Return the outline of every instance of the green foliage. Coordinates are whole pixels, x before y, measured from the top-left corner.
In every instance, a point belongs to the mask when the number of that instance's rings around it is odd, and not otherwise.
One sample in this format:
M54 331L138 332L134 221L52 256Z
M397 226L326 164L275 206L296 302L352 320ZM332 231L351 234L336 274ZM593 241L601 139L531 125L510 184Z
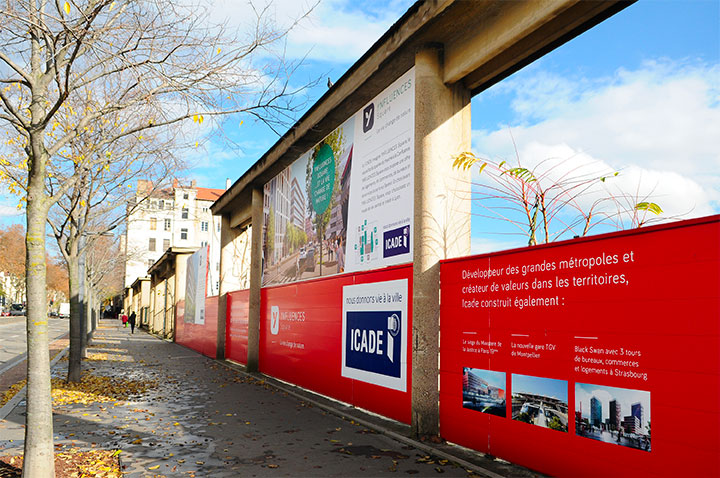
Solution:
M510 168L503 171L501 175L507 174L513 176L526 183L529 183L537 181L532 171L522 167L516 167L514 168Z
M322 240L334 206L339 186L339 182L341 173L340 168L340 157L343 151L345 139L342 127L338 127L324 139L313 148L313 151L308 160L306 171L307 210L309 214L313 214L312 201L311 181L312 175L312 168L316 157L324 143L331 147L335 161L335 174L332 199L329 206L323 214L315 214L313 222L318 240Z
M528 413L524 412L522 412L517 416L516 420L526 423L532 424L532 418Z
M285 242L287 247L290 252L297 250L301 246L307 243L307 235L304 230L296 226L291 222L289 222L286 227Z
M562 424L561 420L556 416L553 416L553 417L548 424L548 428L555 430L566 432L567 430L567 426Z
M653 202L639 202L635 207L636 210L641 211L647 211L652 213L656 215L660 215L663 211L660 206Z

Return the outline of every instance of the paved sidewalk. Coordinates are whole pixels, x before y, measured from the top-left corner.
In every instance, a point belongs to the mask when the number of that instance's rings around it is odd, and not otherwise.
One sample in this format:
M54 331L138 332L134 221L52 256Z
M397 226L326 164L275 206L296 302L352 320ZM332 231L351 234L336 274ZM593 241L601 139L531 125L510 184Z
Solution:
M101 403L60 405L54 407L55 447L122 449L121 459L127 477L192 476L198 477L279 476L335 477L340 476L395 476L407 474L422 476L459 476L524 477L539 476L523 468L472 453L461 456L473 463L474 472L468 472L470 463L461 462L463 466L444 460L444 452L462 453L461 448L431 445L439 455L429 456L428 448L418 449L403 433L403 427L282 384L246 374L173 343L160 340L137 329L133 335L116 321L102 321L89 350L91 360L84 362L84 370L92 370L92 374L143 382L156 382L157 386L131 399ZM22 454L24 399L0 424L0 455ZM54 376L65 377L67 362L62 360L53 369ZM357 419L341 419L346 410ZM403 441L392 439L395 432Z

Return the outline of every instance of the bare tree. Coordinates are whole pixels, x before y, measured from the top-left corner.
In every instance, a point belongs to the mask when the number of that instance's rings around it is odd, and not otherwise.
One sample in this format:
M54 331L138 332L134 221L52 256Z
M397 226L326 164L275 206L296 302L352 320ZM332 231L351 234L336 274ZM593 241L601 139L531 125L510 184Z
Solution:
M284 38L285 31L275 29L265 10L252 10L254 25L244 36L230 34L223 28L209 25L203 13L194 6L182 6L171 0L25 0L0 0L0 132L8 138L0 153L1 179L26 201L27 312L28 378L23 477L54 477L49 362L45 300L46 287L45 226L51 207L75 187L82 191L84 177L102 161L112 163L112 157L94 154L128 136L142 142L147 131L157 131L191 120L201 128L204 121L237 111L255 116L273 126L294 113L286 78L293 67L267 53L270 47ZM67 171L65 181L48 187L52 167ZM81 142L87 133L102 130L100 141ZM92 151L83 150L91 144Z
M84 163L56 166L51 164L48 182L48 192L51 196L66 182L78 177L78 181L59 198L47 219L68 268L70 297L70 349L67 378L68 382L77 382L81 380L82 362L88 333L86 316L88 311L84 285L86 280L82 262L86 250L94 245L97 238L109 234L124 222L126 215L131 213L153 191L144 191L139 196L131 187L139 178L147 178L160 185L173 174L178 174L185 167L175 154L182 146L176 135L165 130L161 133L148 130L141 139L134 136L120 137L112 143L96 147L103 142L102 124L100 128L92 128L84 135L72 142L73 156L88 155L94 156ZM113 115L108 115L103 122L111 122Z

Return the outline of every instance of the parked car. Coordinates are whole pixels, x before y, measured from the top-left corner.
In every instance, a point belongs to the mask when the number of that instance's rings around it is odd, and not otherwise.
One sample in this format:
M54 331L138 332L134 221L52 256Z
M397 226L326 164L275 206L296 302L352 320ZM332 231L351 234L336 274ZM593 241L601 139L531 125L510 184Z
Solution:
M70 314L70 304L68 303L60 303L59 310L59 317L62 318L69 318Z
M10 316L24 316L25 314L25 309L23 305L24 304L12 304L10 308Z
M307 271L311 271L312 273L315 269L315 249L313 248L309 248L306 253L304 264L304 269Z

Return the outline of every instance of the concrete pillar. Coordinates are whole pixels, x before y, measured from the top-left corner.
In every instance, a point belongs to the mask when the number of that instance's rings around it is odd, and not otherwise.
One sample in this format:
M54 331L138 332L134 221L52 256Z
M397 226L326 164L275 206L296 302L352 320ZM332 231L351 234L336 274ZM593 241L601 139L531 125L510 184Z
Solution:
M158 293L157 284L154 277L151 283L150 294L150 302L149 317L148 328L151 333L156 333L156 328L155 317L157 308L158 300Z
M452 169L452 156L470 149L471 130L470 117L470 92L461 85L444 85L443 80L443 51L440 45L429 45L417 51L415 61L415 113L414 220L413 302L412 367L412 431L419 437L437 435L439 431L439 260L470 254L470 174Z
M259 335L261 311L262 251L263 209L263 193L262 188L255 187L252 191L251 210L252 223L251 234L251 259L248 328L248 347L247 368L248 372L255 372L259 370Z
M150 312L151 308L151 299L150 280L141 282L141 297L140 295L141 308L145 308L145 314L144 312L145 321L145 325L149 327L149 320L148 316Z
M233 252L233 243L234 235L230 224L230 220L229 216L221 216L220 252L220 266L219 279L217 328L216 357L219 359L225 359L227 308L227 302L228 284L226 280L232 274Z
M134 292L131 286L130 288L126 288L126 291L124 299L124 309L127 311L131 309L132 307L133 302L134 298Z
M176 326L175 322L177 313L177 304L181 301L187 302L186 296L185 298L187 282L187 263L192 254L180 253L175 257L174 284L171 289L172 305L172 327L171 331L172 335L174 339ZM184 317L180 317L176 320L184 320Z

